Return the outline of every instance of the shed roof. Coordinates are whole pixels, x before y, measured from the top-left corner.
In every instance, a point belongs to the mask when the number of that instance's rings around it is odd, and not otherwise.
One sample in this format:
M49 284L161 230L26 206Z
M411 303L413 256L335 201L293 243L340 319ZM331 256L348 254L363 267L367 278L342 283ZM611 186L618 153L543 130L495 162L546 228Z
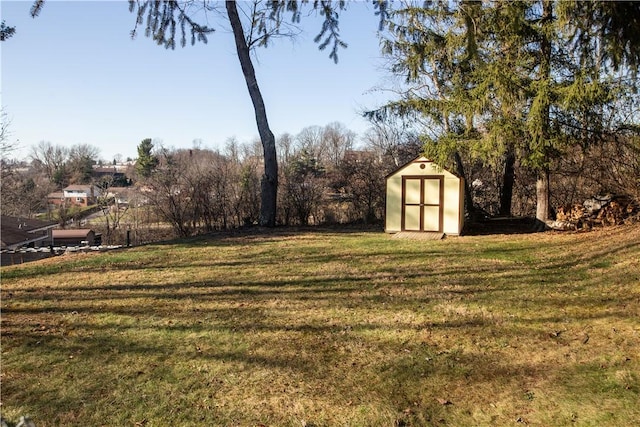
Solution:
M386 179L392 176L397 174L404 169L410 165L416 162L433 163L435 164L435 162L429 159L424 156L420 155L407 162L388 174L385 178ZM458 174L442 167L438 165L435 165L439 168L459 178Z
M90 229L58 229L53 231L53 239L68 238L85 238L94 231Z

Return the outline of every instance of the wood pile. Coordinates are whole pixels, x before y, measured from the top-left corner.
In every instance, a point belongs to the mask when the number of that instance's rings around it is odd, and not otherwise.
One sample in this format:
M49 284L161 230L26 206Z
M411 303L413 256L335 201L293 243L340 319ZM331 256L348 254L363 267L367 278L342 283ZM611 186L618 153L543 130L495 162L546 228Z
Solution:
M552 229L563 230L567 230L590 229L597 226L608 226L619 225L629 221L638 220L640 217L640 208L636 202L631 198L627 196L596 196L585 201L582 205L578 204L571 206L562 206L557 209L556 216L556 220L548 224Z

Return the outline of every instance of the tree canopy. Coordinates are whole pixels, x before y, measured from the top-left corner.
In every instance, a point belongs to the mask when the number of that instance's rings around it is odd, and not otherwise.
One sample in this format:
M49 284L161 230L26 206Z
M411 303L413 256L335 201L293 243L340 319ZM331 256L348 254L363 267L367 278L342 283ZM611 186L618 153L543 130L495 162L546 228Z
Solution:
M490 162L499 162L512 155L517 155L521 162L538 175L537 219L544 221L549 217L549 165L570 146L597 143L603 136L632 126L637 117L623 115L619 106L637 96L637 69L640 50L639 35L640 4L629 2L566 2L545 0L524 2L476 1L438 2L422 4L407 2L389 14L388 31L383 41L384 51L391 61L391 71L406 78L401 98L367 114L375 120L390 115L417 117L429 127L439 129L435 137L424 138L426 154L443 164L455 153L464 151Z
M0 41L5 41L10 38L15 34L15 27L10 26L6 25L6 24L4 20L0 23Z

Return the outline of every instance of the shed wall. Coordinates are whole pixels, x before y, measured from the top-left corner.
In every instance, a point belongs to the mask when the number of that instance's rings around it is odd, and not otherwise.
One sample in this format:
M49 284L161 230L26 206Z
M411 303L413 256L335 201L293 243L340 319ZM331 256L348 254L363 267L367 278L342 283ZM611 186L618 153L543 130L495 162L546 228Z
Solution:
M462 179L430 162L422 157L405 166L386 178L386 198L385 231L389 233L402 232L402 184L403 176L442 176L444 180L443 190L444 194L442 210L443 218L443 232L452 235L459 235L462 229L464 214L464 200L463 195L464 187ZM419 167L424 164L424 168Z

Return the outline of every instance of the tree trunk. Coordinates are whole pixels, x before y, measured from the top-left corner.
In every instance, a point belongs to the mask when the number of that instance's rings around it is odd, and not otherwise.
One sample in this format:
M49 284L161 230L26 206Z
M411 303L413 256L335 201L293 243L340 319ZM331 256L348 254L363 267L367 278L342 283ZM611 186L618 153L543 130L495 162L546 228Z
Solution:
M513 190L515 175L514 167L516 158L514 153L510 148L506 155L504 167L502 187L500 193L500 203L499 214L503 216L511 216L511 210Z
M549 218L550 194L550 183L549 170L545 169L539 173L536 183L536 195L537 199L536 208L536 219L541 222L546 224L546 222Z
M458 151L454 152L454 157L456 165L456 171L459 176L463 179L464 185L464 190L465 204L467 212L473 216L475 209L471 192L465 172L464 166L460 155Z
M550 95L546 92L550 89L546 88L543 94L543 107L541 108L540 127L538 130L538 138L542 139L541 143L543 152L543 165L540 167L536 184L536 195L537 199L536 214L536 219L540 222L545 223L549 219L550 205L550 186L549 167L548 163L549 159L547 144L550 137ZM553 19L553 4L548 0L543 1L543 13L541 19L542 30L541 34L540 47L541 52L540 61L540 80L550 86L551 72L551 64L552 46L549 33L547 30Z
M263 148L264 160L264 174L261 181L261 191L260 226L274 227L276 223L278 172L275 138L269 126L264 103L258 84L247 44L235 1L225 1L226 8L230 24L233 30L238 57L254 108L257 127Z

